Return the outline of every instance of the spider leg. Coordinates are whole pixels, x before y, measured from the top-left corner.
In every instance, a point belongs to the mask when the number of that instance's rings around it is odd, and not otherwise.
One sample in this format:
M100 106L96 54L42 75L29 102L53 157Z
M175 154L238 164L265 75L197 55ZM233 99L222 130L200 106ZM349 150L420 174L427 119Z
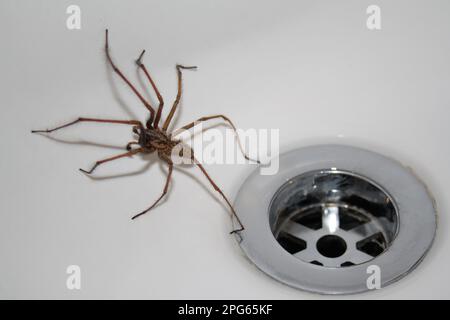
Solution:
M89 118L85 118L81 117L69 123L68 123L52 129L40 130L33 130L30 132L35 133L47 133L55 131L75 124L79 122L92 122L111 123L119 124L136 125L142 127L142 123L140 121L134 120L115 120L105 119Z
M159 104L154 122L154 128L158 128L158 126L161 116L162 111L164 104L163 98L156 86L147 69L143 63L142 64L142 59L145 52L145 50L143 50L139 57L136 61L136 63L140 69L142 69L144 73L149 81L157 96L159 103ZM148 122L147 127L148 127L152 124Z
M155 115L155 111L147 100L145 100L135 87L124 75L116 66L113 62L110 56L109 49L108 33L108 29L106 29L105 38L105 50L107 58L114 71L123 79L137 96L148 110L149 110L150 113L150 117L149 121L152 122Z
M172 174L173 168L173 164L172 162L168 162L169 166L168 173L165 185L162 193L160 196L150 207L136 215L132 217L133 220L142 215L146 213L155 207L159 202L167 193Z
M167 129L174 115L181 98L182 92L182 69L195 69L198 67L194 66L187 66L177 65L176 67L177 71L178 83L178 90L176 98L173 104L168 116L164 122L163 125L162 129L163 131L167 131Z
M99 165L110 161L125 157L131 156L138 153L142 152L144 150L141 148L133 150L132 150L128 152L118 155L108 158L101 160L96 162L92 168L88 171L85 170L80 168L79 170L87 174L91 174Z
M229 118L223 115L214 115L210 116L202 117L195 121L188 124L178 129L173 132L173 136L177 135L180 132L184 130L188 130L197 125L198 123L214 119L220 118L227 122L232 128L234 132L239 145L239 147L243 155L247 160L256 162L256 163L260 164L260 161L249 158L249 157L244 150L243 146L237 132L237 129Z
M234 209L234 208L228 199L217 185L209 175L201 164L196 160L195 159L195 163L206 177L215 190L219 193L226 202L230 208L232 212L232 214L236 219L240 226L241 227L230 232L230 234L236 233L244 230L245 229L240 219Z

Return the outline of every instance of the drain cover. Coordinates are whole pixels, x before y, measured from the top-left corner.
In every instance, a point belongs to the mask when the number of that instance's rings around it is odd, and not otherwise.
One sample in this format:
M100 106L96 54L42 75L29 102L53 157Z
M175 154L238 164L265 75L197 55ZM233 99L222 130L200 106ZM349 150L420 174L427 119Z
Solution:
M269 213L274 217L272 228L273 234L281 246L296 257L304 261L328 267L344 267L367 262L382 253L391 243L397 232L398 213L390 196L376 184L361 176L348 172L333 170L319 170L305 173L291 179L280 188L273 198Z
M425 187L412 172L393 160L376 153L353 147L337 145L323 145L299 149L280 155L280 170L276 175L262 176L257 169L246 179L239 192L235 202L235 207L246 229L237 236L241 247L250 259L262 270L279 281L300 289L319 293L340 294L367 291L368 267L379 266L381 286L385 286L397 280L409 272L420 262L431 245L434 238L436 226L436 215L432 200Z

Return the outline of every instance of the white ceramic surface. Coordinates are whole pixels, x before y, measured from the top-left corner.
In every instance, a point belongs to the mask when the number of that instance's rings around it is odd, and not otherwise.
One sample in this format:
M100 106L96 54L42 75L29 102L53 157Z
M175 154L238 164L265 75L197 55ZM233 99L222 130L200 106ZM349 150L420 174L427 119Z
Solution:
M383 290L352 296L359 298L450 298L450 274L445 270L450 261L448 170L450 155L449 136L450 26L448 1L224 1L77 1L82 13L81 30L68 30L66 9L73 1L0 1L0 133L0 187L0 298L233 298L304 299L327 298L288 287L266 276L249 262L228 232L231 226L227 210L197 169L176 170L168 199L148 215L132 222L130 217L149 205L162 191L165 168L157 163L146 166L148 158L124 159L99 168L93 180L85 176L77 168L89 168L96 160L118 153L131 138L130 127L84 124L53 134L54 140L30 134L30 129L51 127L81 115L118 118L145 117L145 110L129 90L107 67L103 49L104 29L110 28L112 54L115 60L132 79L138 80L134 59L144 47L148 50L145 60L169 106L176 93L175 63L196 64L200 70L184 74L185 93L176 124L182 125L203 115L225 113L241 128L280 128L281 151L317 143L338 143L354 145L385 154L412 168L429 187L436 200L439 220L436 240L427 257L412 274ZM206 168L228 196L232 198L251 168L241 165L211 165ZM366 28L366 7L376 3L382 10L382 30L371 31ZM82 274L81 290L67 290L66 267L79 264ZM103 146L58 142L89 141Z

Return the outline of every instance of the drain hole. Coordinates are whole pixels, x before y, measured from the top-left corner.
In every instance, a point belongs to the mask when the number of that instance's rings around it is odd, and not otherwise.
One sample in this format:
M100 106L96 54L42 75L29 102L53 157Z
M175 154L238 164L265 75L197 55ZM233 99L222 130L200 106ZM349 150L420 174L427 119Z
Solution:
M346 267L356 265L353 263L348 261L343 263L342 262L341 267Z
M327 235L320 238L317 242L317 249L319 253L326 257L331 258L335 258L339 257L344 254L347 249L346 243L341 237L334 235Z
M287 251L292 254L294 254L301 251L305 249L307 245L305 241L290 234L283 232L281 232L278 237L277 240L282 247Z
M299 217L293 218L294 221L314 230L318 230L322 228L322 219L321 210L322 209L318 208L315 210L319 210L320 214L309 214L303 215Z
M320 262L316 260L312 261L309 263L321 266L322 266L324 265Z
M369 221L369 219L368 218L361 215L358 216L354 211L348 208L341 208L339 215L340 228L346 231L353 229Z
M381 232L358 242L356 244L357 249L373 257L375 257L382 253L385 250L386 246L385 244L386 242L382 233Z

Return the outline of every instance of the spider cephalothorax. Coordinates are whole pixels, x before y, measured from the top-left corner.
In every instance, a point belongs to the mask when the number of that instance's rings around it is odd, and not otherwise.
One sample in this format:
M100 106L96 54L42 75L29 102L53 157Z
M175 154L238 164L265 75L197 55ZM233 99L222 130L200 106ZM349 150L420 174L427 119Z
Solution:
M137 141L130 142L127 146L127 150L131 150L131 145L138 145L142 148L144 152L149 153L156 151L161 152L169 152L181 141L171 139L171 137L161 130L153 128L154 127L147 128L135 126L133 130L137 137Z
M83 173L90 174L101 164L121 158L130 156L141 153L148 153L157 152L159 158L168 165L168 172L166 182L162 193L158 199L148 208L133 217L132 219L144 214L153 208L164 196L167 192L173 169L172 152L174 148L180 141L172 138L172 133L168 130L181 98L182 90L182 70L187 69L196 69L195 65L188 67L181 65L176 65L178 81L178 89L176 98L171 108L169 113L160 127L159 123L161 119L164 103L163 99L142 60L145 50L140 55L136 62L139 69L143 71L151 86L155 92L159 102L156 113L152 106L114 64L110 56L108 38L108 30L106 30L105 37L105 50L107 58L114 71L130 88L148 110L150 114L145 126L138 120L116 120L81 117L64 125L52 129L42 130L33 130L32 133L47 133L70 126L79 122L91 122L110 123L132 125L133 132L137 137L137 141L132 141L127 144L126 148L127 152L112 157L97 161L89 171L80 169ZM232 231L232 233L244 230L243 226L233 207L227 198L207 173L202 164L195 160L193 151L189 150L194 164L200 169L217 192L221 195L228 205L240 226L240 228ZM227 122L233 129L237 135L236 129L230 119L223 115L214 115L201 118L182 127L178 130L189 130L198 123L214 119L221 119ZM246 159L250 159L245 153L238 138L239 145Z

